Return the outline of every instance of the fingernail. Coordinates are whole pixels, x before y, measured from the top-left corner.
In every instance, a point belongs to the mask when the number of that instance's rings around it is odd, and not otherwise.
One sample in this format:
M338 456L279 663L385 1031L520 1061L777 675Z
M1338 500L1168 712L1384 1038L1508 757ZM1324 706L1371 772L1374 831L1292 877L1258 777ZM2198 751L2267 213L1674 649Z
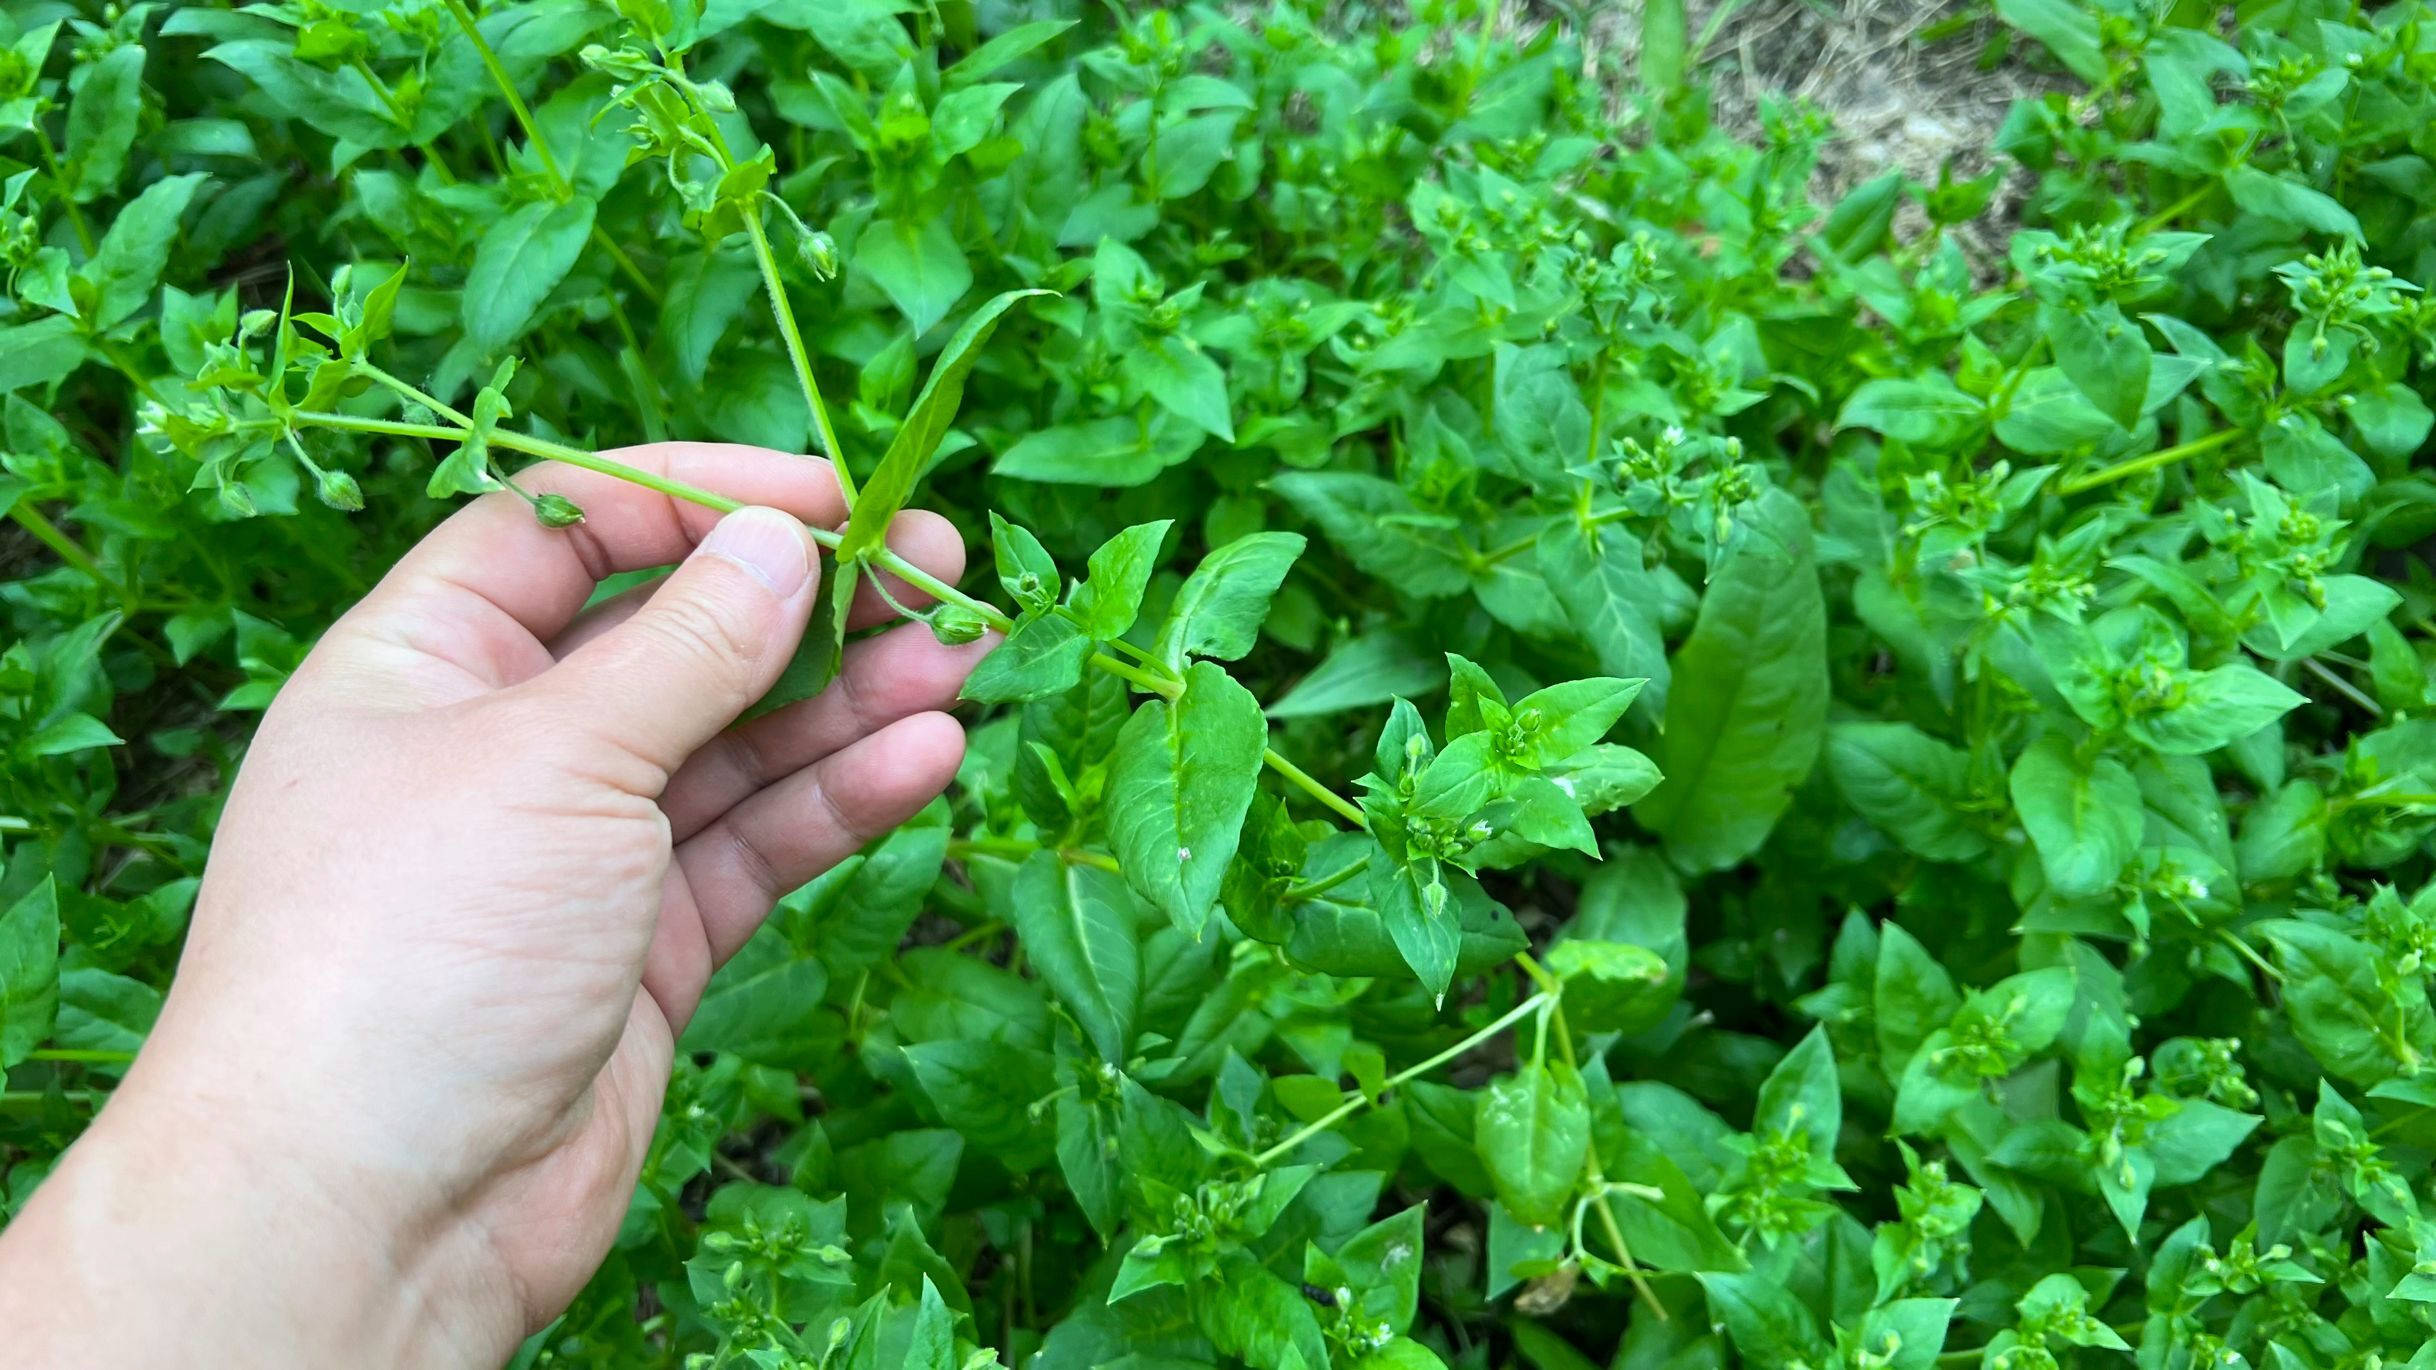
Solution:
M720 557L745 569L782 599L789 598L803 588L810 572L807 537L794 519L778 510L750 506L727 515L718 522L697 549L700 553Z

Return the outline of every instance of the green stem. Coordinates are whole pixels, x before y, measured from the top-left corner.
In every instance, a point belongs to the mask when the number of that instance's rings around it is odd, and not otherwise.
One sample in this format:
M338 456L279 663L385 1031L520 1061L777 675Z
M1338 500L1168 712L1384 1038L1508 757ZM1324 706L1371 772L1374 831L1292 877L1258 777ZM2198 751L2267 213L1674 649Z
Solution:
M150 379L139 372L116 347L97 335L88 335L86 342L128 380L145 399L167 407L167 402Z
M988 940L1008 931L1009 927L1005 922L990 919L970 929L943 945L944 951L959 952L969 947Z
M562 201L572 195L573 185L561 168L515 84L494 50L479 30L475 17L462 0L443 0L447 8L476 51L504 98Z
M843 497L850 507L857 491L820 392L762 220L758 201L737 205L756 258L768 299L816 429L823 456L832 463ZM696 109L710 145L723 171L734 168L734 159L724 135L707 110Z
M2319 677L2338 692L2374 717L2382 717L2385 711L2377 702L2314 658L2304 658L2303 667Z
M1595 1142L1588 1149L1585 1166L1595 1208L1602 1230L1613 1247L1629 1282L1662 1321L1670 1315L1639 1268L1609 1202L1608 1183ZM1573 1038L1562 1011L1560 983L1526 951L1517 955L1516 961L1542 989L1542 994L1556 997L1549 1016L1563 1061L1578 1077L1579 1065Z
M1484 568L1528 551L1537 545L1540 535L1535 533L1479 555L1479 560ZM1594 528L1620 521L1631 516L1631 510L1622 505L1588 515L1579 521L1584 528Z
M2160 211L2139 222L2133 229L2131 236L2136 239L2158 231L2209 197L2217 189L2217 182L2211 180L2203 184Z
M823 456L832 463L844 499L851 506L857 489L821 396L765 230L761 222L758 203L744 207L744 221L759 267L769 301L803 394L817 429Z
M2112 465L2095 472L2063 481L2058 486L2059 492L2067 495L2080 493L2152 469L2172 464L2225 446L2243 436L2242 430L2228 429Z
M2258 952L2236 933L2228 928L2218 928L2218 935L2228 946L2272 981L2280 984L2285 978L2281 970L2261 957Z
M86 575L108 594L124 601L127 597L127 589L111 582L88 551L29 503L21 500L9 508L8 517L56 555L62 563Z
M591 234L592 241L608 254L615 266L620 269L643 296L655 306L660 305L662 297L659 288L632 260L622 247L595 224Z
M492 445L600 473L724 514L744 507L741 501L571 446L504 429L495 429L488 438ZM367 418L325 411L292 411L289 422L334 429L459 442L473 427L469 417L374 365L357 362L358 372L448 419L457 427ZM1010 631L1014 621L994 606L965 593L883 546L869 554L869 562L935 599L963 607L1000 632ZM1273 749L1264 748L1263 762L1281 777L1362 831L1368 826L1361 810ZM1182 693L1181 683L1157 678L1106 653L1094 653L1089 663L1148 693L1172 700ZM822 547L834 550L843 541L841 532L807 524L808 535Z
M361 55L350 58L350 65L371 87L386 108L393 122L401 129L411 130L412 123L390 87L369 65Z
M1359 807L1346 800L1273 749L1264 749L1264 763L1284 779L1346 820L1359 830L1367 830L1366 818Z
M0 1091L0 1107L37 1105L48 1101L52 1096L42 1091ZM62 1096L66 1101L95 1105L107 1098L106 1091L92 1090L72 1090L63 1092Z
M1289 904L1308 901L1344 884L1369 870L1367 859L1351 862L1332 873L1316 880L1299 882L1290 886L1279 895L1280 902Z
M1553 1004L1553 997L1545 991L1533 995L1494 1021L1442 1051L1386 1079L1379 1092L1382 1096L1403 1084L1452 1061L1526 1017ZM1358 1093L1354 1097L1253 1158L1254 1164L1264 1168L1287 1156L1310 1139L1326 1131L1369 1104L1370 1095Z
M953 838L947 844L947 857L954 861L980 856L1020 862L1041 850L1053 851L1067 865L1085 865L1115 873L1119 868L1114 858L1104 853L1078 848L1052 847L1013 839L993 838Z
M86 257L90 258L96 251L96 241L69 187L61 173L57 151L41 121L35 118L31 125L45 170L59 193L59 201L69 220L72 229Z
M134 1061L134 1053L110 1050L54 1048L33 1051L27 1059L40 1062L84 1063L98 1064L125 1064Z

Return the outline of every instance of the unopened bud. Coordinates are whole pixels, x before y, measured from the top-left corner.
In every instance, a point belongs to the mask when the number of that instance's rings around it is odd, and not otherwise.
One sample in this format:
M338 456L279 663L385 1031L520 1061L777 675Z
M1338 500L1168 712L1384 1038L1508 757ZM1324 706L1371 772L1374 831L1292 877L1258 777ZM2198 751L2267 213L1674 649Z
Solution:
M351 474L341 470L329 469L317 473L316 492L321 502L331 508L346 512L360 511L365 505L359 483Z
M936 640L945 645L961 645L978 640L987 629L987 625L980 615L962 605L948 604L935 609L928 618Z
M814 231L799 237L797 245L799 260L818 279L825 282L835 278L839 265L836 243L826 231Z
M582 523L585 517L584 511L569 498L553 492L540 494L535 500L533 507L536 519L543 527L556 529L569 527Z

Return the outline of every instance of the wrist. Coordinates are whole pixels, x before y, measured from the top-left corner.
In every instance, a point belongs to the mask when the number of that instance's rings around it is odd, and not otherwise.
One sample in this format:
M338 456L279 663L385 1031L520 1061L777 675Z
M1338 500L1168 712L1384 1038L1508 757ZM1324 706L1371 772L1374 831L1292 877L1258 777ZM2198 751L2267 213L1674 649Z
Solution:
M481 1232L443 1212L419 1210L395 1183L325 1156L309 1138L282 1135L275 1120L251 1120L238 1131L193 1102L146 1093L131 1080L43 1183L0 1242L0 1324L45 1363L102 1365L177 1363L292 1365L496 1366L512 1352L523 1334L523 1306Z

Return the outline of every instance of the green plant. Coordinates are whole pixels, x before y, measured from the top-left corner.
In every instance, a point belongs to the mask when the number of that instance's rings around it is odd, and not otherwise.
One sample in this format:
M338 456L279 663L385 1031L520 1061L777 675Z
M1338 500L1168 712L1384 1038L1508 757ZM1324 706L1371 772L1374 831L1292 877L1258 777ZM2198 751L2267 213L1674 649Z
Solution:
M1620 59L1488 0L1425 0L1408 15L1003 3L303 0L238 8L11 4L0 68L0 439L0 615L0 1153L13 1206L93 1112L151 1022L241 735L314 635L457 495L515 485L511 454L571 461L724 506L593 453L639 439L710 435L835 457L855 515L820 538L839 594L879 570L920 588L942 637L1008 636L975 676L972 753L947 799L787 901L705 998L616 1256L524 1364L874 1365L1101 1364L1987 1367L2436 1364L2436 1228L2419 1211L2436 1130L2428 567L2436 199L2436 8L2288 0L2239 7L2009 0L1945 26L2066 78L2011 112L1984 176L1887 174L1814 205L1820 114L1775 104L1743 135L1713 125L1703 69L1722 22L1651 4L1648 48ZM887 520L912 500L954 515L993 562L978 591L936 583L885 551ZM2009 167L2028 199L2001 260L1965 246ZM843 635L832 609L780 693L819 689Z

